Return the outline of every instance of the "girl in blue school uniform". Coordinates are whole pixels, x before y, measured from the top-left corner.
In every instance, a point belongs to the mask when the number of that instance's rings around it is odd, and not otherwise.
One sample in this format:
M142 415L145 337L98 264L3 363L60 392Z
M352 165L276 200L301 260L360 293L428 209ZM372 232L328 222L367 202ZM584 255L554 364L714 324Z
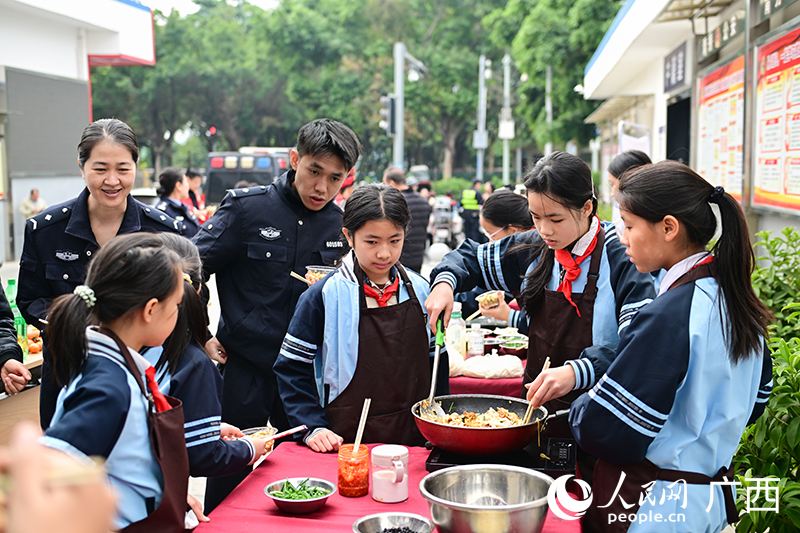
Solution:
M243 436L238 428L221 422L221 401L222 379L220 372L202 347L207 333L204 306L199 293L203 282L202 265L197 248L192 242L178 235L159 234L158 238L181 258L184 289L182 302L175 329L162 346L144 349L143 356L156 368L156 378L161 392L180 399L183 404L185 438L191 477L211 477L233 474L252 464L266 452L266 441ZM239 440L224 440L234 437Z
M639 312L621 337L617 357L593 389L572 403L570 424L580 445L599 458L595 471L592 506L585 517L585 531L627 531L702 532L718 531L738 519L729 486L709 484L734 480L729 467L745 427L760 417L772 387L771 357L764 342L771 313L753 292L750 279L754 256L743 211L737 201L720 187L714 187L680 162L665 161L636 170L622 178L617 196L625 229L621 238L633 263L642 272L667 269L657 299ZM651 494L638 508L643 485L654 482ZM651 516L676 517L674 522L653 524ZM645 518L619 522L620 513ZM609 508L596 508L613 499ZM625 480L614 497L624 471ZM718 237L710 252L707 246Z
M561 152L554 152L538 161L525 177L528 204L536 230L520 233L482 245L467 240L455 251L448 253L432 273L433 285L426 307L431 317L452 310L453 293L468 290L479 284L489 289L520 293L520 311L506 311L509 324L528 334L529 344L524 383L531 385L526 396L536 405L545 405L549 412L567 408L582 390L589 388L604 373L614 356L621 332L627 326L635 313L652 300L655 294L652 278L637 271L625 255L612 223L600 222L596 215L597 203L590 168L577 157ZM543 435L566 438L572 436L565 419L549 424ZM589 478L593 459L579 452L579 464L585 478ZM541 373L543 364L549 356L552 368Z
M114 528L130 531L176 530L183 527L188 485L188 462L181 428L183 419L179 402L163 397L153 379L154 368L137 353L145 345L162 345L174 329L183 295L183 281L180 258L152 234L133 234L113 238L96 254L88 268L84 284L77 287L72 294L60 296L52 304L48 318L48 333L52 350L54 377L61 386L53 418L42 442L82 460L95 456L103 457L109 478L117 493L117 513ZM149 431L149 418L154 407L159 411L155 418L172 417L176 432L161 434L159 443L160 457L155 456ZM153 398L152 407L144 390L144 382Z
M427 397L430 387L435 338L428 329L423 304L428 294L428 284L421 276L405 268L398 262L410 221L408 205L400 191L384 184L368 184L358 188L347 201L343 218L343 230L351 249L338 269L310 287L300 298L274 368L281 396L289 421L294 425L306 424L310 430L301 438L316 452L336 451L343 441L353 443L364 399L369 396L372 401L363 436L364 443L384 442L409 445L423 445L425 440L418 431L410 411L413 404ZM436 395L449 394L447 356L443 350L437 374Z

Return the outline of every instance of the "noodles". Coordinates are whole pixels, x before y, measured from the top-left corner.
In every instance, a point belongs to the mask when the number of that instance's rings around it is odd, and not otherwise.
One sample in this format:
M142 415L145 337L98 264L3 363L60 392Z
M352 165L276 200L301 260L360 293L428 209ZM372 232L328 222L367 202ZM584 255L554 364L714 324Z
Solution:
M517 414L510 412L504 408L500 407L496 409L490 408L484 413L479 414L467 411L460 414L456 413L449 414L444 417L422 417L427 420L438 423L455 426L477 428L501 428L521 425L521 419Z

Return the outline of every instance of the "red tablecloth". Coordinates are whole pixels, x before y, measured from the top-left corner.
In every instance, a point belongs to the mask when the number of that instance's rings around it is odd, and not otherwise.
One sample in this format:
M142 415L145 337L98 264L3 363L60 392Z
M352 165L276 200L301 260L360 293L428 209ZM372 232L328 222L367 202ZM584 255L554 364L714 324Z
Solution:
M450 377L450 394L486 394L508 396L516 398L521 398L523 377L507 379L482 379L463 376ZM524 369L527 360L522 360Z
M425 462L430 451L422 447L409 447L409 499L404 502L393 504L375 502L370 495L358 498L346 498L337 493L331 496L324 507L315 513L293 516L281 513L263 492L264 487L273 481L291 477L317 477L337 482L337 454L317 454L304 445L290 442L278 446L210 515L211 522L199 525L195 530L199 533L222 532L290 532L294 533L313 532L351 532L353 523L360 517L370 514L393 511L410 512L431 518L428 505L417 489L421 480L426 474ZM549 512L542 533L581 533L580 521L563 521Z

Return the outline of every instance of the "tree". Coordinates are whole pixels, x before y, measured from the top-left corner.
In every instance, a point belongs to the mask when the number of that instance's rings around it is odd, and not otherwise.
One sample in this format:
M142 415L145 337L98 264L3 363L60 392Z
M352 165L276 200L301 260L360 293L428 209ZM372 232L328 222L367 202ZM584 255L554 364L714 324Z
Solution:
M594 126L582 122L597 107L598 103L586 100L573 89L583 81L583 72L620 6L620 2L615 0L510 0L504 8L496 10L483 20L491 30L492 39L496 46L510 46L513 58L520 70L528 75L528 80L519 87L521 95L517 112L524 117L538 145L550 142L562 145L572 139L585 146L594 135ZM552 84L553 124L547 125L544 103L546 71L548 64L552 69Z

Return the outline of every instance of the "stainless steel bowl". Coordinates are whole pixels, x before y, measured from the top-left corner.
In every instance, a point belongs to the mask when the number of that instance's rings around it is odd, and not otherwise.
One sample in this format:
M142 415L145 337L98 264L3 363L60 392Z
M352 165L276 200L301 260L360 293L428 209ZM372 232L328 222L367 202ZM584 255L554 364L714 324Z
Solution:
M299 477L295 478L283 478L270 483L264 489L264 493L272 500L279 510L291 514L307 514L318 510L325 505L328 498L336 492L337 488L336 484L326 480L317 478L312 478ZM298 500L293 500L276 497L271 494L271 492L280 490L287 479L293 486L298 487L304 480L308 479L305 486L312 486L321 488L330 491L326 495L314 499Z
M394 512L385 512L366 516L359 519L354 523L352 528L354 533L380 533L385 529L406 527L415 533L432 533L434 529L433 522L429 519L420 515L410 513Z
M551 477L531 469L502 465L470 465L446 468L432 473L423 478L420 484L420 492L429 504L433 521L439 533L540 533L548 510L547 493L553 481Z

